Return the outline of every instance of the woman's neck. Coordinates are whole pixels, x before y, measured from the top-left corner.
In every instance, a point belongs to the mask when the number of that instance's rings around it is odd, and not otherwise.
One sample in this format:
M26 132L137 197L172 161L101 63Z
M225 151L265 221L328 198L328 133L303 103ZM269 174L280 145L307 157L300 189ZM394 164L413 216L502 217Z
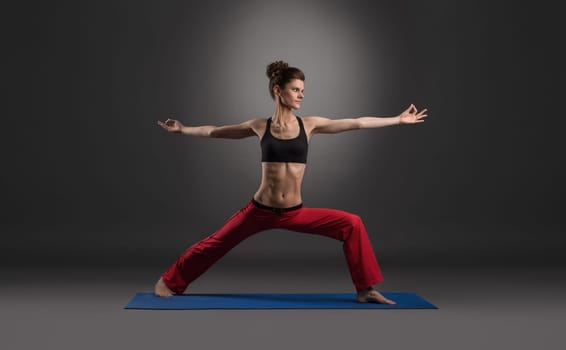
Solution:
M295 116L292 109L287 107L287 106L281 104L277 104L272 119L272 123L279 125L284 126L294 121L296 117Z

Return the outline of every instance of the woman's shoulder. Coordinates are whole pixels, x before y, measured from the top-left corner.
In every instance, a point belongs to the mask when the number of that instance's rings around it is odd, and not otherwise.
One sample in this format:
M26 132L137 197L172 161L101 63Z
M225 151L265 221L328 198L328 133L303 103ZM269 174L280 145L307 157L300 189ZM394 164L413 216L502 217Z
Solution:
M251 119L250 119L246 122L255 127L261 126L265 126L267 122L268 118L269 117L259 117Z
M319 124L320 120L321 120L325 118L319 116L313 115L306 115L300 117L303 123L305 130L309 136L309 140L312 133L312 132L316 127Z
M309 115L305 116L302 116L300 117L305 125L306 126L315 126L321 121L326 119L328 119L323 117L315 115Z
M248 125L256 134L257 135L261 137L263 134L265 130L268 118L264 117L257 117L248 120L244 123Z
M254 126L264 124L267 122L267 118L263 117L258 117L256 118L247 119L245 120L240 122L241 125L249 125Z

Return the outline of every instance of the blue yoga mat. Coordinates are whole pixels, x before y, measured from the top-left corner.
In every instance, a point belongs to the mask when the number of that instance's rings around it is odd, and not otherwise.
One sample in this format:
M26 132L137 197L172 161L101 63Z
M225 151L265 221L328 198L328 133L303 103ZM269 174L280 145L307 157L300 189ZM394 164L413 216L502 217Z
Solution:
M355 301L356 293L304 293L300 294L278 293L249 293L227 294L183 294L165 298L156 296L152 293L144 292L139 292L130 300L125 309L179 310L202 309L437 309L437 307L413 293L381 293L386 297L398 303L394 305L389 305L374 303L359 303Z

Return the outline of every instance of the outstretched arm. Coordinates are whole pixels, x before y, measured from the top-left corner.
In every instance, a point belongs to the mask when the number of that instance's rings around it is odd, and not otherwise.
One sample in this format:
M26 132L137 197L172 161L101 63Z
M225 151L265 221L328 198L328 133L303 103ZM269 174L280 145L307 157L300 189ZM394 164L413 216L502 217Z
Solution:
M183 125L181 122L173 119L168 119L164 122L158 121L157 123L166 130L170 132L193 136L216 138L223 138L238 139L257 135L256 131L260 119L249 120L239 124L234 125L216 126L209 125L192 127Z
M424 118L428 115L426 114L427 109L423 109L419 113L412 103L407 109L397 116L393 117L364 117L341 119L337 119L335 120L322 117L311 117L312 121L314 124L313 133L337 133L350 130L372 128L376 128L401 124L411 124L424 122Z

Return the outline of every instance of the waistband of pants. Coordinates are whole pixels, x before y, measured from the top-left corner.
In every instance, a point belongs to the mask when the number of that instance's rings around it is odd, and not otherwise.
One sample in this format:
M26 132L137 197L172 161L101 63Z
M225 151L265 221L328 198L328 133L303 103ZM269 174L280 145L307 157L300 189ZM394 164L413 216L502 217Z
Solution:
M281 208L271 207L258 202L253 198L251 200L254 205L255 206L259 208L264 209L270 210L278 214L295 210L300 209L303 205L302 203L292 207L285 208Z

